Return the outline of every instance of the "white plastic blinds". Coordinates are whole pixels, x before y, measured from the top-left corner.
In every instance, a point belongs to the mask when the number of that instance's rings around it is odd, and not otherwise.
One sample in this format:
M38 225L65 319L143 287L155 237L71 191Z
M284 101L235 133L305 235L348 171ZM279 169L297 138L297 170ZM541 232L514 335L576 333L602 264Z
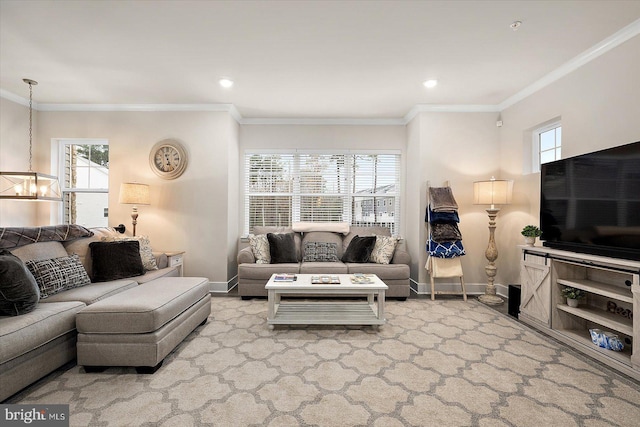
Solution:
M376 225L388 227L393 234L397 233L400 216L400 153L332 153L306 152L284 153L245 153L245 233L251 233L254 226L290 226L292 222L304 221L333 222L348 222L354 225Z

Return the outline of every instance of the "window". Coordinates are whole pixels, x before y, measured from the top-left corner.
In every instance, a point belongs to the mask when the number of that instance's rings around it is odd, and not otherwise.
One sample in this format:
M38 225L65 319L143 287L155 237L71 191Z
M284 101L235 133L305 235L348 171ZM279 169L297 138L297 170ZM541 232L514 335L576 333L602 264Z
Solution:
M539 165L561 159L561 134L562 129L560 123L555 123L538 130L534 133L536 140L535 144L538 155Z
M109 149L108 142L104 140L59 140L61 166L60 181L63 199L63 224L76 224L88 227L108 226L109 159Z
M298 151L294 153L252 152L245 153L245 234L251 233L255 226L291 226L292 222L306 221L329 222L347 222L355 226L375 225L388 227L396 235L399 227L400 191L400 153L326 153ZM385 210L379 208L386 202L388 206Z

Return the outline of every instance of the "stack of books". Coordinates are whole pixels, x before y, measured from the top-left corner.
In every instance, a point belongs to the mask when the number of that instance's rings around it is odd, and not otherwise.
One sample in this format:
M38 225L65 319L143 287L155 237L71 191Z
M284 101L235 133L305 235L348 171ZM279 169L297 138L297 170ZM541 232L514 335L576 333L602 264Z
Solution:
M274 282L289 282L296 281L298 277L294 274L284 273L280 273L282 274L276 274L274 278Z
M338 276L335 276L324 275L320 276L312 276L311 279L311 284L340 284L340 280Z

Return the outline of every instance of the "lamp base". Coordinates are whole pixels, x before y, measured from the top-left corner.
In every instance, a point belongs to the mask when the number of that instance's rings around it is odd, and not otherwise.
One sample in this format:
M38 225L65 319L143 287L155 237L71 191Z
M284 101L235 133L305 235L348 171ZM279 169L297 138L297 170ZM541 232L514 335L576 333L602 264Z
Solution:
M485 294L478 296L478 300L483 303L489 305L499 305L504 303L503 299L495 295Z

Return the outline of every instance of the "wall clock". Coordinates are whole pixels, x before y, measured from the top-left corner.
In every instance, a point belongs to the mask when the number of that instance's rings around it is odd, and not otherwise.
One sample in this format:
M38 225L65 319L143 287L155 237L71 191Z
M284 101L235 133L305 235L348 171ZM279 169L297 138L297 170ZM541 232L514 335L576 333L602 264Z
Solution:
M151 150L149 158L151 169L159 176L164 179L174 179L180 176L185 171L187 164L187 152L181 144L175 140L167 139L156 143Z

